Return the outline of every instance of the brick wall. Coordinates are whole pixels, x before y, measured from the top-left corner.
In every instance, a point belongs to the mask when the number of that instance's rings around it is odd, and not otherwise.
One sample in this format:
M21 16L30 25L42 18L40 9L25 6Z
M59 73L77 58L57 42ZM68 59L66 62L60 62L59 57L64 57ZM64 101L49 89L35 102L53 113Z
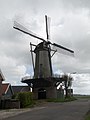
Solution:
M2 95L2 80L0 78L0 99Z
M11 99L7 99L5 100L1 100L1 103L0 108L3 109L12 109L17 108L15 109L20 109L20 101L19 100Z

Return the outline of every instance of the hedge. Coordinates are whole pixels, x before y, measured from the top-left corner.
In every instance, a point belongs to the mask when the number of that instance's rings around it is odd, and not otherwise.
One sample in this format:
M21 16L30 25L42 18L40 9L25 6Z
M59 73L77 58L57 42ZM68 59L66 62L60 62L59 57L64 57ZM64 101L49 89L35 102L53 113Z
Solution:
M29 106L33 104L33 94L30 92L22 92L18 93L16 98L20 101L20 107L23 108Z

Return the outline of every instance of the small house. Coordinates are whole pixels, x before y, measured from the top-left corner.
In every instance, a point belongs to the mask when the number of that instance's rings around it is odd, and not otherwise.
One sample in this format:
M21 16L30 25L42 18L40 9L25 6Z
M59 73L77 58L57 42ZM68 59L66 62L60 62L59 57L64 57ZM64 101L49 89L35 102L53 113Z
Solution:
M10 83L6 83L2 84L2 91L1 89L2 93L2 99L11 99L14 93L13 94L13 90L12 87Z

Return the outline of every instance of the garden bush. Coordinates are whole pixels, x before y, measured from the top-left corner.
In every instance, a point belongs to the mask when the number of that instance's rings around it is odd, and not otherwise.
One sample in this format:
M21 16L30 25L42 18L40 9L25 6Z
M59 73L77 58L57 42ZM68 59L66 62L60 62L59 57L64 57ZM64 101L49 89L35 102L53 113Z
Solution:
M20 107L23 108L28 106L33 105L33 94L30 92L21 92L17 94L16 99L18 99L20 102Z

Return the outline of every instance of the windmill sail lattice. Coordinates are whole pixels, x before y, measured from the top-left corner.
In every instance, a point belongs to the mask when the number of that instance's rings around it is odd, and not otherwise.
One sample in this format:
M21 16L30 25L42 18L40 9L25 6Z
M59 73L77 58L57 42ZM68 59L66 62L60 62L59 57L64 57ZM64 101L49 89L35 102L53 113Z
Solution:
M36 34L29 30L25 27L19 23L15 21L14 22L14 26L12 27L22 32L31 36L40 40L45 41L44 39Z
M65 54L63 55L68 55L73 57L74 55L74 51L62 46L55 43L53 43L53 45L52 49L55 50L56 50L60 53Z

